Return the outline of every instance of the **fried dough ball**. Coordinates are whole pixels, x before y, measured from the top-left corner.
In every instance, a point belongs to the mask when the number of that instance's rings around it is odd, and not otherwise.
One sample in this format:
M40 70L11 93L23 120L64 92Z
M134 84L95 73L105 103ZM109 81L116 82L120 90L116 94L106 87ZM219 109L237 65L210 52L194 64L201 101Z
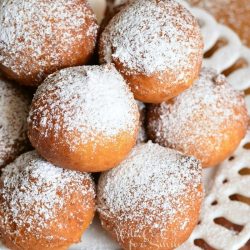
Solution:
M66 67L85 64L90 58L95 47L98 25L97 27L96 18L88 4L85 0L28 0L24 1L20 0L11 1L7 0L2 0L0 4L0 69L8 77L24 85L38 86L47 75Z
M118 70L124 77L130 86L136 98L140 101L148 103L160 103L176 96L184 90L191 86L199 74L203 51L203 44L198 23L191 13L178 3L172 0L161 1L153 0L139 0L132 2L120 10L111 20L101 35L99 47L99 54L101 63L113 62Z
M30 151L20 156L12 163L6 166L0 179L0 231L1 239L6 246L13 250L66 250L70 245L79 241L82 234L92 221L95 209L95 189L93 180L89 174L59 168L44 160L34 151Z
M21 153L28 148L28 139L26 134L27 130L27 120L31 98L22 90L17 86L10 82L5 79L0 75L0 169L13 160Z
M197 82L190 88L177 97L167 102L157 105L150 105L147 115L147 130L149 138L163 146L170 147L189 155L193 155L202 162L203 167L210 167L218 164L232 154L246 134L248 122L248 117L243 94L234 89L227 81L223 75L217 74L213 69L203 69Z
M165 148L151 142L147 142L149 143L137 145L127 159L121 163L118 167L106 172L101 175L98 185L97 198L97 209L100 215L102 226L116 239L123 249L134 250L169 250L174 249L184 242L190 235L198 221L199 213L203 197L201 174L201 166L198 160L192 157L185 156L174 150Z
M250 17L250 1L248 0L212 0L189 0L189 2L200 7L204 8L213 15L214 15L217 20L222 23L228 26L236 32L240 37L246 46L250 47L250 27L249 23Z
M65 168L87 172L97 172L106 170L116 166L126 157L136 142L139 126L139 111L135 100L124 80L112 64L100 66L89 66L75 67L62 70L49 76L38 89L33 99L28 121L28 132L29 138L32 144L43 157L54 164Z

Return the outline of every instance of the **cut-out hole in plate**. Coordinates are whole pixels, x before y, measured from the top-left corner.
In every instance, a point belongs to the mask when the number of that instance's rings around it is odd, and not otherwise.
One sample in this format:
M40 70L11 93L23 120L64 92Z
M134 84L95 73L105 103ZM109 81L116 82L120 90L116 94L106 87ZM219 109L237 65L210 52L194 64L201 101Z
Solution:
M250 95L250 88L248 88L244 90L244 94L247 96L248 95Z
M250 238L249 241L245 244L246 245L239 249L240 250L250 250Z
M218 204L218 200L217 202L216 200L211 203L212 206L216 206Z
M220 38L213 47L204 54L204 58L208 58L212 57L215 52L221 48L227 45L228 43L228 41L224 38Z
M199 247L204 250L216 250L216 249L210 246L205 240L201 239L197 239L195 240L194 241L194 245L198 246Z
M242 168L242 169L238 171L239 174L243 176L246 175L250 175L250 167L244 167L246 168Z
M248 66L248 62L243 58L238 59L230 68L229 68L223 71L222 74L225 74L223 75L228 76L235 71L240 70L238 69L246 68Z
M223 181L223 185L224 184L228 183L228 179L224 179Z
M248 205L250 205L250 197L247 197L240 194L234 194L230 196L229 195L229 199L233 201L239 201L244 203Z
M218 217L220 218L215 218L214 221L215 224L222 226L228 229L229 230L233 231L237 233L240 233L243 229L244 227L240 225L235 224L231 222L225 218L223 217Z
M250 142L248 143L247 143L242 147L245 149L249 149L250 151Z

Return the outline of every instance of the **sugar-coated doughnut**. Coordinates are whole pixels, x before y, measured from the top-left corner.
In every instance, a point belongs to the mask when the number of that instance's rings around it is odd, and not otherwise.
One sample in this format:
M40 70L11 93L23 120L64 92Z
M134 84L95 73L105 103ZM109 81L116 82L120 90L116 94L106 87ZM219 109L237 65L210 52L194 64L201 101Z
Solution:
M198 76L202 59L203 49L203 43L197 21L190 12L174 0L138 0L132 2L120 10L111 20L101 35L99 47L100 63L113 62L129 84L135 96L135 98L143 102L156 103L160 103L176 96L191 85Z
M34 151L30 151L20 156L12 163L6 166L0 179L0 238L6 246L13 250L66 250L70 245L79 241L83 232L89 225L93 219L95 208L95 188L93 180L89 174L59 168L44 160Z
M203 167L215 166L232 154L246 134L248 122L248 117L243 94L233 89L224 76L216 73L214 70L204 68L200 74L200 78L192 87L185 91L177 97L167 102L157 105L151 105L148 110L147 117L147 129L149 137L156 142L163 146L170 147L189 155L193 155L202 162Z
M13 1L7 0L2 0L0 4L0 70L4 72L6 76L24 85L39 85L45 77L47 75L54 72L59 69L72 66L85 64L90 58L93 52L95 45L98 27L96 22L96 18L86 0L25 0L17 0Z
M97 209L100 215L102 225L123 248L129 250L153 250L158 249L170 250L176 248L188 238L198 221L199 213L203 196L201 180L201 166L198 160L193 157L186 156L174 150L165 148L151 142L137 145L127 159L121 163L118 167L101 174L98 185L97 196Z
M208 0L188 0L193 4L206 9L208 11L220 22L228 26L232 29L239 35L242 40L244 44L250 47L250 27L249 23L250 17L250 0L212 0L214 1Z
M28 95L22 90L17 86L10 82L6 80L0 76L0 169L7 164L13 160L28 147L28 139L26 135L27 129L27 122L26 122L29 110L29 106L31 101Z
M100 66L84 66L65 69L51 75L39 87L32 102L31 109L28 121L28 132L29 138L32 144L44 158L58 166L81 171L92 172L104 171L117 165L126 157L136 142L139 126L139 114L137 104L125 81L112 64Z

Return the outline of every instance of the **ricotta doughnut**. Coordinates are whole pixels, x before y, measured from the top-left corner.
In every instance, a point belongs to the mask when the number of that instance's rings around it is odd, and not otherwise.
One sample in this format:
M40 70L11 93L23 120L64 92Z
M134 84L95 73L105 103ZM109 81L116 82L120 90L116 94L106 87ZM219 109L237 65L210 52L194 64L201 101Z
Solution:
M87 172L96 172L103 171L116 166L125 158L135 144L139 128L139 113L137 105L129 88L122 77L112 64L100 66L84 66L65 69L51 75L39 86L32 103L28 121L28 135L32 144L43 157L54 164L65 168Z
M198 23L189 11L173 0L160 1L154 0L138 0L132 2L120 10L111 20L101 35L99 46L100 63L109 63L113 62L118 70L124 77L130 86L136 98L140 101L150 103L160 103L169 99L177 95L187 88L191 86L198 76L201 64L203 51L203 44Z
M248 117L243 94L233 89L224 76L216 73L213 69L204 68L200 74L199 80L189 89L184 92L177 97L167 102L157 105L151 105L148 110L147 117L147 130L149 138L163 146L170 147L189 155L193 155L202 162L203 167L210 167L218 164L232 154L246 134L248 122Z
M100 215L102 225L123 248L129 250L151 250L160 249L169 250L174 249L184 242L190 235L198 221L201 204L203 197L201 174L201 166L198 160L192 157L185 156L178 152L171 149L164 148L159 145L148 142L149 143L137 145L127 159L121 163L118 167L101 174L98 185L97 196L97 209Z
M244 44L250 47L250 27L249 23L250 17L250 0L212 0L214 1L208 0L189 0L192 4L197 5L202 8L204 8L212 14L220 22L228 26L232 29L239 35L242 40Z
M0 169L13 160L20 154L28 148L28 139L26 134L27 130L27 120L31 98L22 90L17 86L16 87L13 83L6 80L0 75Z
M85 64L90 58L95 47L98 25L97 27L96 18L86 0L28 0L24 1L20 0L11 1L7 0L2 0L0 4L0 70L8 77L24 85L38 86L47 75L66 67Z
M70 245L79 241L83 232L90 224L94 215L95 207L95 188L93 180L89 174L59 168L44 160L34 151L30 151L20 156L12 163L6 166L0 179L0 231L1 239L6 246L13 250L66 250Z

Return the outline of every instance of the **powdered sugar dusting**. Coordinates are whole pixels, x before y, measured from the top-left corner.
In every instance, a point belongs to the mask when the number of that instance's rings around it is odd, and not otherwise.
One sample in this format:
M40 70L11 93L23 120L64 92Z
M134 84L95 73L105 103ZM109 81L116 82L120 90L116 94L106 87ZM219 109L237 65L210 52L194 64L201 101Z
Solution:
M55 166L39 157L35 151L31 151L20 156L12 163L7 166L3 169L3 173L0 179L0 212L2 216L0 218L0 228L13 237L20 235L20 230L24 230L28 232L32 232L38 239L44 235L42 232L46 229L50 229L50 224L58 220L58 228L63 228L63 221L60 221L60 213L65 207L65 202L69 202L70 196L75 192L79 193L83 198L88 195L94 199L95 195L94 184L89 174L66 170ZM81 209L86 209L90 206L89 202L90 198L81 204ZM23 239L25 242L25 233ZM72 214L70 215L73 219Z
M141 237L146 227L158 230L165 230L168 224L175 220L175 215L186 209L187 204L183 204L183 197L189 194L192 201L197 202L197 199L202 198L202 192L198 191L198 188L201 184L201 167L199 163L195 158L185 156L178 152L170 149L165 148L151 142L147 142L149 143L137 145L127 159L117 167L101 175L98 186L98 210L102 216L115 222L115 230L119 239L123 238L124 234L128 234L118 227L132 221L135 228L131 237ZM190 196L190 190L190 186L192 191Z
M217 74L213 69L203 69L200 74L200 78L192 87L185 91L168 103L163 103L157 106L151 105L150 110L151 114L148 123L148 129L154 133L154 140L162 145L180 149L185 153L189 153L190 145L194 145L197 155L205 155L211 153L204 150L204 142L208 145L211 141L215 145L219 145L227 135L221 132L224 129L230 128L236 122L243 127L247 127L247 114L241 114L245 107L245 102L242 94L231 87L224 76ZM156 120L153 116L154 112L157 113Z
M100 134L110 137L114 136L123 131L136 131L138 124L138 110L136 102L126 83L121 76L112 65L106 65L102 66L87 66L70 68L62 70L48 77L42 85L38 89L35 95L29 117L29 123L35 128L42 128L42 131L46 131L40 135L45 137L52 132L56 138L60 136L61 131L72 133L76 130L80 133L80 137L75 139L75 143L86 143L95 139L96 134Z
M138 0L131 3L121 10L110 22L103 33L101 39L102 47L103 51L100 51L101 59L106 62L119 61L128 71L128 73L143 73L147 75L151 75L157 72L162 72L166 70L181 70L176 74L179 81L183 75L183 71L192 68L194 63L200 60L202 53L202 42L198 25L194 17L183 7L173 0L162 1L150 0Z
M83 1L73 0L74 1L56 0L18 0L14 1L6 0L2 0L0 4L0 63L4 66L11 69L14 73L19 74L24 72L29 76L31 67L35 70L39 65L38 77L43 78L44 71L48 66L53 67L57 66L61 62L63 55L68 54L74 44L83 43L85 35L96 37L97 31L97 25L95 22L95 17L87 4ZM83 30L86 25L86 18L93 21L88 23L89 27L84 34ZM93 38L93 47L95 42Z
M28 115L29 105L30 101L27 95L26 95L17 87L13 85L9 82L0 77L0 167L4 166L8 162L14 158L23 151L27 143L27 135L26 137L27 125L26 120Z

